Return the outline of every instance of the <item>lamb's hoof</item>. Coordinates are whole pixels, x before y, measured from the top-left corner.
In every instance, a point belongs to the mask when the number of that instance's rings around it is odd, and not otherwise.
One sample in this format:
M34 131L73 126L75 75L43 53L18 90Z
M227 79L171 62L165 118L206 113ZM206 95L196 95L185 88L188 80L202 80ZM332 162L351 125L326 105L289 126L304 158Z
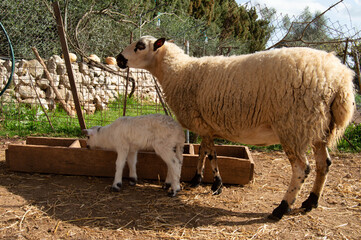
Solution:
M175 197L180 190L178 190L174 191L173 189L169 191L168 194L169 197Z
M132 177L130 178L129 179L129 185L131 186L135 186L137 183L137 179Z
M122 183L117 183L116 185L112 185L111 189L109 190L112 192L120 192L122 185Z
M164 183L162 187L162 189L167 190L171 187L171 184L169 183Z
M273 210L272 214L268 216L268 218L275 221L279 221L283 216L285 214L291 211L290 210L288 203L284 199L279 206Z
M222 181L218 176L216 177L215 178L213 184L211 188L213 196L214 195L220 195L218 194L222 193L223 183L222 185Z
M200 174L196 173L194 177L192 179L190 183L191 183L191 187L198 187L202 181L202 176Z
M319 198L315 193L311 192L307 200L305 200L302 204L301 208L303 209L305 213L311 211L313 207L314 208L317 208L318 206L318 200Z

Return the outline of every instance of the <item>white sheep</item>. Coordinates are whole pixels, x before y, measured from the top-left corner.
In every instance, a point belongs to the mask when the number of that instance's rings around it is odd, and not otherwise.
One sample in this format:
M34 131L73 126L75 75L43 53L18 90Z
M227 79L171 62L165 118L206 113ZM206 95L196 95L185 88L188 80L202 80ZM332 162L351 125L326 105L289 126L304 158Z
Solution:
M148 115L133 117L122 117L110 124L103 127L97 126L81 131L88 137L87 142L87 146L91 148L100 148L117 152L116 169L114 181L112 186L112 190L119 191L122 185L122 176L125 163L127 161L129 169L129 185L135 185L137 181L136 165L137 159L137 154L138 150L152 150L163 159L166 164L168 169L164 187L166 190L171 186L170 196L175 196L180 189L180 178L183 159L183 149L185 138L183 128L169 116L157 114Z
M280 143L288 157L292 167L292 179L281 203L269 217L273 219L281 219L284 214L288 212L310 170L306 154L307 149L312 145L316 161L316 177L313 188L307 200L303 202L302 207L306 212L317 207L331 160L326 146L333 146L343 133L353 114L354 108L354 93L352 81L354 73L344 65L332 53L306 48L283 48L246 55L226 57L220 56L212 56L197 58L186 55L182 49L162 38L157 40L151 36L146 36L128 46L117 57L118 66L122 68L130 67L146 69L157 78L163 89L167 101L182 126L197 133L202 137L201 148L196 175L192 181L194 185L200 184L203 174L205 157L210 158L214 176L213 191L219 194L222 183L217 165L213 139L218 137L232 141L255 145L268 145Z

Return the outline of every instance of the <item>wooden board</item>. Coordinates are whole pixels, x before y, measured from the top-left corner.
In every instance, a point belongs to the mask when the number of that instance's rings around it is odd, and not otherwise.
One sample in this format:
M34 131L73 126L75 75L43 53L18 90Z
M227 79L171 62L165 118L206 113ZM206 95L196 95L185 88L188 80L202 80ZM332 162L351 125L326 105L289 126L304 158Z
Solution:
M45 138L28 138L25 145L9 145L6 151L6 162L11 171L63 174L70 175L103 176L108 177L113 177L115 172L115 163L117 156L117 152L94 149L87 149L85 140L81 139ZM222 145L216 147L219 169L224 183L229 184L246 184L253 179L253 175L254 163L247 147L239 146L230 146ZM143 179L159 179L164 180L168 169L162 159L153 152L139 152L138 157L137 170L138 178ZM181 181L190 181L193 177L196 171L199 145L186 145L184 149ZM206 165L204 177L204 182L209 183L213 182L213 176L209 161L206 161ZM129 171L126 165L124 172L124 177L127 177Z

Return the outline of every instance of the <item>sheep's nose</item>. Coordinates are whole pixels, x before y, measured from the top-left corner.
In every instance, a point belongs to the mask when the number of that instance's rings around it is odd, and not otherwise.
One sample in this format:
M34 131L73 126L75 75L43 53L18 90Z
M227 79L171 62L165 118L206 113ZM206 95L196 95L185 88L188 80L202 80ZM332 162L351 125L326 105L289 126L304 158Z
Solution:
M117 57L117 64L119 67L124 69L127 68L127 64L128 60L120 53Z

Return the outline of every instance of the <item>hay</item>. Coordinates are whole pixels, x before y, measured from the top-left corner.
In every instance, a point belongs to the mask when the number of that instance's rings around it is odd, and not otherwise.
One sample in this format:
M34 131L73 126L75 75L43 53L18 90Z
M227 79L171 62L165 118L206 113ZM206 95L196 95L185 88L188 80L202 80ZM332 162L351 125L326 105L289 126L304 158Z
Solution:
M183 189L176 198L169 198L161 188L162 181L142 181L134 187L129 187L125 179L123 190L119 193L108 192L113 179L105 178L33 174L27 174L8 172L0 159L0 239L24 238L29 239L200 239L309 239L317 238L356 239L361 235L361 185L359 181L361 173L361 154L349 155L338 154L338 158L334 158L323 196L320 201L319 208L305 215L298 208L303 200L308 196L314 176L314 170L307 180L293 211L278 222L269 222L267 217L280 201L290 178L287 159L281 153L259 153L255 156L255 182L244 186L225 186L223 193L217 196L211 196L210 185L201 186L195 189L189 188L187 184L183 184ZM271 158L277 159L274 163Z

